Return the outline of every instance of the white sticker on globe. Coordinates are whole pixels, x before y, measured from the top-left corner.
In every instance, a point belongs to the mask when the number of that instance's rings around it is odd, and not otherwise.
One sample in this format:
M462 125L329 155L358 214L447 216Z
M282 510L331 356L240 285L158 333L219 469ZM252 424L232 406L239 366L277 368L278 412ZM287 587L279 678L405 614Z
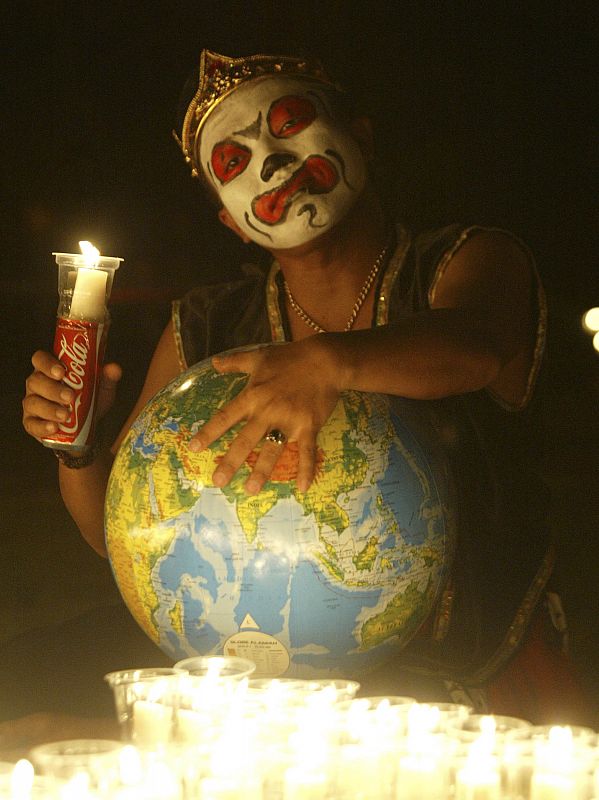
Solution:
M289 653L282 643L272 636L263 632L252 630L254 631L241 631L233 635L226 640L223 650L224 655L241 657L251 660L256 666L256 670L252 677L277 677L286 672L290 664Z

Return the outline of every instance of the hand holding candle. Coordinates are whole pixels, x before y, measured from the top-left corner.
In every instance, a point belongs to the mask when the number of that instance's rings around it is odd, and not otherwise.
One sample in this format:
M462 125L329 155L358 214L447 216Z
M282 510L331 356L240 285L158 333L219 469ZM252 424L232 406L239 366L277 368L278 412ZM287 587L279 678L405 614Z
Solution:
M88 450L92 444L94 436L94 415L97 390L102 367L106 333L106 304L112 287L113 275L123 259L103 256L91 243L84 241L79 243L83 254L54 253L59 269L58 287L60 300L54 346L54 353L65 368L64 382L75 394L68 418L59 424L57 432L43 439L43 443L56 450Z

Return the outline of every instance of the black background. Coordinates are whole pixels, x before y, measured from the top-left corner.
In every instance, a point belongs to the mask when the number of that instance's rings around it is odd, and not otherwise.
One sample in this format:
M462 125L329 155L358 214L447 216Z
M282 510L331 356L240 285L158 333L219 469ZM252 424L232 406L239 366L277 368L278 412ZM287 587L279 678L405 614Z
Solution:
M56 303L56 271L51 251L75 252L80 239L90 239L106 254L126 259L116 279L109 355L124 364L125 377L113 425L117 427L138 392L154 343L168 317L168 301L192 285L234 275L240 261L254 256L218 225L213 211L192 180L170 133L181 88L204 46L231 55L278 51L316 54L355 95L359 106L376 124L380 174L390 206L415 228L472 220L504 226L521 235L534 250L549 299L549 391L544 407L547 426L547 462L541 466L553 491L552 517L560 540L560 568L573 634L574 654L589 685L595 690L599 645L597 569L599 565L597 481L599 359L579 321L584 310L599 303L597 221L597 19L591 4L571 3L488 3L206 2L115 3L16 2L3 20L6 63L0 84L6 136L3 148L2 266L1 281L3 369L2 409L6 428L2 503L3 579L9 590L0 610L1 641L22 630L71 616L114 595L108 567L82 544L57 495L53 457L22 433L19 405L32 351L51 344Z

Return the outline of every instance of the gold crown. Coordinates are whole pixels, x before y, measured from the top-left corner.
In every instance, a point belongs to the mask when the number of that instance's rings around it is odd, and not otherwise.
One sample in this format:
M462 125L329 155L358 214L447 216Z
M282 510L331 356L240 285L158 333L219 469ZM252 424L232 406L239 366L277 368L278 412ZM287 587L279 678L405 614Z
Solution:
M174 130L173 135L183 152L186 161L191 167L193 176L197 178L200 173L200 167L197 155L197 146L201 130L208 116L221 101L242 84L255 79L271 76L282 75L307 78L339 88L329 77L318 60L286 56L277 56L261 54L238 58L229 57L204 49L201 54L199 72L198 86L185 114L180 138Z

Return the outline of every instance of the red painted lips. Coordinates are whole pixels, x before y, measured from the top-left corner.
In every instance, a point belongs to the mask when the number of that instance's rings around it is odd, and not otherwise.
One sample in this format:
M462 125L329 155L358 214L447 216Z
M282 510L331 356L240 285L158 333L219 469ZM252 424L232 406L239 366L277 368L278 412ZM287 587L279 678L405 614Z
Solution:
M275 189L258 196L252 203L252 209L256 218L268 225L276 225L285 219L288 209L296 195L301 192L306 192L310 194L322 194L331 191L338 182L339 178L336 168L328 159L320 156L309 156L298 170L283 184Z

